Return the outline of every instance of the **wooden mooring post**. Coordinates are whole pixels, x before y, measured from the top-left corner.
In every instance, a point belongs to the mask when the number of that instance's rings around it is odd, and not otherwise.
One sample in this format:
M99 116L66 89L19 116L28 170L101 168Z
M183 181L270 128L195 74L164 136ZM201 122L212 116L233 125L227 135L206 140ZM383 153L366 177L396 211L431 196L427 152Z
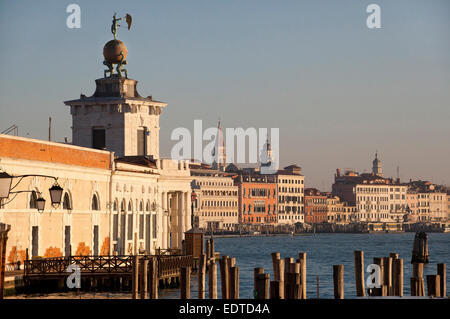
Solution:
M386 291L385 295L387 296L391 296L393 295L392 282L392 258L390 257L382 257L383 271L384 276L383 280L384 284L386 287Z
M189 267L183 267L181 268L180 279L180 299L190 299L190 283L191 267L187 266Z
M410 280L411 284L411 289L410 287L411 292L411 296L425 296L425 291L423 274L424 264L422 263L413 263L413 276Z
M209 299L217 299L217 267L216 263L213 258L212 260L211 258L209 265L209 278L208 282L209 288Z
M254 268L254 288L253 295L255 299L257 299L256 297L257 293L256 289L257 285L257 275L265 273L264 272L264 268L260 267L256 267L258 268Z
M229 286L230 282L229 275L229 265L230 259L229 261L229 256L222 256L221 260L220 261L221 284L221 289L222 299L229 299Z
M428 296L433 297L439 297L440 295L440 276L438 275L428 275L426 276L427 284L427 290Z
M306 252L301 252L299 253L300 267L300 273L301 277L300 279L300 283L302 290L301 295L301 299L306 299L307 277L306 257Z
M428 244L428 237L427 233L423 232L417 232L415 235L412 254L411 263L428 263L429 261Z
M200 257L199 261L198 274L198 299L205 299L205 282L206 266L207 256L203 253Z
M270 274L266 273L257 273L256 276L255 295L255 299L269 299L269 292L270 278ZM256 270L258 268L255 268L255 272Z
M380 270L379 271L379 281L380 287L369 288L369 295L372 296L387 296L387 288L385 284L384 283L384 266L382 260L382 258L376 257L374 258L373 259L373 264L378 265Z
M333 265L333 273L334 293L334 298L337 299L344 299L344 266L342 265Z
M356 293L358 297L364 297L365 295L365 288L364 269L364 255L363 251L354 251L354 265L355 275Z
M140 256L135 255L134 258L132 272L132 299L137 299L139 291L138 292L139 282L139 270Z
M403 296L403 258L399 258L394 260L393 267L393 278L394 292L394 296Z
M235 266L234 266L232 268L231 266L230 276L230 280L231 284L230 287L230 298L228 299L239 299L239 267Z
M280 253L274 252L272 254L273 272L273 276L274 280L270 282L270 299L284 299L285 295L284 294L285 287L284 289L284 271L285 267L284 260L280 258Z
M442 263L438 264L437 265L437 274L439 275L440 279L440 297L445 297L447 296L446 285L446 265Z
M294 258L288 257L284 259L284 272L283 276L284 282L283 280L284 297L285 299L289 299L290 297L290 293L289 288L290 290L290 284L288 281L288 274L291 270L291 266L294 262Z
M158 261L157 257L152 257L150 261L149 262L149 275L150 279L149 282L150 290L149 288L150 293L149 295L150 299L158 299L158 288L159 284L158 269Z
M211 258L210 254L211 252L210 244L210 240L208 238L206 241L206 258L209 263L209 259Z
M140 299L146 299L148 291L147 292L148 286L148 266L149 260L145 259L146 260L140 260L139 270L140 272L140 283L139 287L140 291Z

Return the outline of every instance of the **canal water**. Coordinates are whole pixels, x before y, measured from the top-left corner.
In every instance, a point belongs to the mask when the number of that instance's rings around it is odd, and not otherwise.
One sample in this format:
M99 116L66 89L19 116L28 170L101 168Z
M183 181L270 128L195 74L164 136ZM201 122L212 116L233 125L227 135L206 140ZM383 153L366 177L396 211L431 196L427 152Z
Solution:
M410 279L412 272L411 255L415 233L400 233L398 234L312 234L291 236L287 235L252 237L215 238L215 250L224 255L236 258L236 263L240 270L240 298L253 298L253 268L262 266L273 278L271 252L280 252L281 258L290 257L298 258L298 252L307 252L307 298L316 298L317 291L316 284L316 277L319 276L319 298L333 298L333 265L344 264L344 288L345 298L356 298L354 275L353 250L363 250L365 266L373 262L373 257L386 257L391 252L396 252L404 261L404 296L410 296ZM438 263L445 263L447 267L447 273L450 267L450 234L442 233L429 233L429 245L430 263L424 267L424 276L430 274L436 274ZM130 294L87 293L77 294L56 294L33 296L17 296L14 298L130 298ZM160 291L160 298L169 299L179 298L179 289L165 289ZM197 298L197 276L193 274L191 285L191 298ZM218 296L221 297L220 284L220 272L218 266ZM447 287L450 287L450 275L448 272L447 277Z

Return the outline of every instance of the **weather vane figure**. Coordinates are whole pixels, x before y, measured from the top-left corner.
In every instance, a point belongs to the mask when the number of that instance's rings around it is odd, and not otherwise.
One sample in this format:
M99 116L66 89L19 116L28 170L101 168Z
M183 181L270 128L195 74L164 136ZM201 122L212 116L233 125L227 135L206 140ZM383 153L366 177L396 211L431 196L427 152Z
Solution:
M109 68L104 71L104 76L107 77L108 72L110 77L114 75L114 64L117 64L116 68L117 76L122 77L122 71L127 79L127 70L122 67L127 64L126 58L128 53L125 44L121 41L117 39L117 35L118 27L120 27L119 21L124 19L128 26L128 30L130 29L132 21L132 17L127 13L125 17L117 18L117 13L115 13L112 20L111 31L114 37L114 39L105 44L103 51L104 59L103 64Z
M116 39L117 32L120 25L117 23L123 19L125 19L128 26L128 30L130 29L132 21L132 19L131 15L127 14L126 15L126 16L121 18L117 18L117 13L115 13L113 17L112 25L111 27L111 31L114 36L114 39Z

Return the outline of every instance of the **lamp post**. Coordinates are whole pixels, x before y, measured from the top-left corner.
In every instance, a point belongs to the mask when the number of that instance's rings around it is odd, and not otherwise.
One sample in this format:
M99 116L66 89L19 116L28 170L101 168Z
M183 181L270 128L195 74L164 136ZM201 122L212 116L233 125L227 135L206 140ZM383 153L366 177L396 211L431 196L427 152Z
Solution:
M53 207L57 207L60 205L62 196L63 190L59 185L56 177L45 175L35 175L31 174L15 176L12 176L5 172L0 172L0 200L7 199L9 198L10 194L17 194L21 193L34 192L32 191L13 191L20 183L24 178L29 177L38 177L51 178L55 180L55 182L49 190L51 202ZM36 207L40 213L44 211L45 205L45 199L43 198L41 193L38 193L40 197L36 199ZM19 181L15 185L11 187L14 178L19 178ZM0 204L4 205L14 200L15 196L12 199L5 203Z
M155 209L159 209L165 216L169 217L169 213L167 209L166 211L161 205L156 203L156 201L153 201L152 206L152 210L155 211L157 210ZM170 228L169 224L170 224L169 218L168 218L166 226L169 230ZM158 223L157 232L158 233L159 233L159 229L160 225ZM160 247L159 249L161 249Z
M196 228L197 226L198 225L194 225L194 201L195 203L197 199L197 195L194 190L193 192L192 190L191 197L191 224L192 228Z

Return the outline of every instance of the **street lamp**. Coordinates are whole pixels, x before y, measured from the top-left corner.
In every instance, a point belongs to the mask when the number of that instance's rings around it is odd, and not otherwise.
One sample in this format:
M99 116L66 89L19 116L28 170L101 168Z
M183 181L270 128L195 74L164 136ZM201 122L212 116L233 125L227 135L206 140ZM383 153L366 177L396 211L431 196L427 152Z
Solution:
M7 198L9 197L10 190L13 177L8 174L5 172L1 172L0 175L0 199Z
M36 199L36 207L39 213L42 213L44 210L45 206L45 202L46 202L44 198L40 197L41 198Z
M60 205L63 191L63 188L59 186L59 185L56 181L55 183L49 190L52 206L56 207Z
M63 190L58 183L56 177L45 175L32 175L32 174L16 176L12 176L5 172L0 172L0 200L9 198L9 194L15 194L29 192L34 192L32 191L13 191L20 183L25 177L37 177L52 178L56 181L49 190L51 201L53 207L57 207L60 205L62 196ZM36 201L36 206L39 212L43 211L45 207L45 199L40 196ZM18 182L15 185L11 187L12 181L15 178L20 178ZM11 202L15 197L8 202L3 204Z
M194 224L194 201L195 203L197 199L197 195L194 190L193 190L191 194L191 226L192 228L196 228Z

